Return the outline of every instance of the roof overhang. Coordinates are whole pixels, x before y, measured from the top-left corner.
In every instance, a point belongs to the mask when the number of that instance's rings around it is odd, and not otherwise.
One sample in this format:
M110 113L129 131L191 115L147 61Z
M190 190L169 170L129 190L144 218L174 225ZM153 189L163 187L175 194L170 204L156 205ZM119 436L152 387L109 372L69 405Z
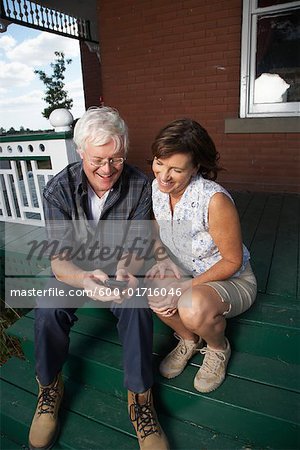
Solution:
M96 0L63 0L59 2L59 8L57 10L58 2L49 0L38 0L34 1L24 0L0 0L0 5L1 9L0 14L2 31L5 31L8 23L15 23L44 31L46 31L84 41L93 42L98 42L98 36L96 6Z

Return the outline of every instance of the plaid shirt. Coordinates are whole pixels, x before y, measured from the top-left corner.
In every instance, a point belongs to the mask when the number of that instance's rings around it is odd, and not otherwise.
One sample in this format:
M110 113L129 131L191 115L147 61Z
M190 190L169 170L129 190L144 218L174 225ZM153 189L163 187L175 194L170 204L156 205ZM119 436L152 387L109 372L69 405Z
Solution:
M48 248L47 253L53 256L70 249L70 258L77 265L87 270L93 270L117 262L121 249L126 251L131 248L135 241L141 243L143 238L149 241L150 233L149 221L151 217L151 186L147 177L137 169L125 163L120 177L109 193L97 225L94 225L88 207L88 194L87 190L88 182L80 161L69 165L49 181L43 192L43 203L48 240Z

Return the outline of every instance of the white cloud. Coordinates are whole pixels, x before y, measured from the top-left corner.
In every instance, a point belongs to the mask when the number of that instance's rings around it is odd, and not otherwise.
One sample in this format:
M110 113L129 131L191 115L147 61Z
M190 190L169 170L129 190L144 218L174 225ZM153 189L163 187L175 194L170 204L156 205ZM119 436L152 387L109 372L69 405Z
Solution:
M21 110L28 111L28 107L29 105L33 105L42 104L42 98L43 94L42 91L36 90L35 90L25 94L14 97L10 96L8 99L7 97L0 99L0 104L1 106L5 106L5 109L6 113L11 110L15 110L16 105L18 110Z
M16 44L17 43L15 39L10 35L5 35L0 37L0 49L2 49L6 51L12 49Z
M74 99L74 105L71 111L74 117L80 117L84 111L84 99L81 75L79 43L75 40L44 32L35 32L35 37L32 31L29 38L25 27L23 34L19 31L24 28L19 26L15 33L0 35L0 52L2 63L0 60L0 108L3 112L1 116L1 126L7 129L13 126L17 130L21 125L33 129L46 129L51 128L49 121L44 118L41 113L47 105L43 99L45 86L34 73L34 69L41 69L48 73L52 71L47 65L55 60L54 51L63 51L67 58L72 58L74 63L67 67L65 86L70 98ZM12 29L18 26L12 25Z
M5 63L0 61L0 80L2 88L9 88L21 86L26 86L33 80L35 76L33 70L28 66L22 63L18 62Z
M12 48L7 50L6 55L12 61L23 63L29 63L34 67L40 67L54 60L54 51L63 51L68 58L78 57L80 54L78 42L76 40L64 38L58 35L42 32L35 38L27 39L21 43Z
M67 90L70 98L83 98L84 96L83 91L82 80L79 78L68 82L66 80L65 86L65 90Z

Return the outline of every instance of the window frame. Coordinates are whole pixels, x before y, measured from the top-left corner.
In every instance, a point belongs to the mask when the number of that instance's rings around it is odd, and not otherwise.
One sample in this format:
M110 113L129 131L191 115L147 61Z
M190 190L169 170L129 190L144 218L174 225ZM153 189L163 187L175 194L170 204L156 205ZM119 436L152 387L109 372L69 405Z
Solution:
M263 14L267 15L280 12L291 11L300 8L300 1L292 2L261 8L257 8L257 0L243 0L243 14L241 44L241 64L240 99L240 118L263 117L291 117L300 116L300 102L268 103L254 103L254 87L256 68L255 70L256 58L257 28L257 17Z

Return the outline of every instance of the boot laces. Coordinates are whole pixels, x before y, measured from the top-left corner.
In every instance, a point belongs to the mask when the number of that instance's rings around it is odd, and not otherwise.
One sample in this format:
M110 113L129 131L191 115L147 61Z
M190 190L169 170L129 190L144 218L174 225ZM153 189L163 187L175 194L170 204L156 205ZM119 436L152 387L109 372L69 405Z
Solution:
M136 422L137 431L141 434L141 438L145 438L150 435L155 433L159 433L159 428L151 407L151 403L149 399L147 400L145 404L140 405L135 399L133 404L130 405L130 417L132 422Z
M212 373L216 375L219 375L219 370L221 365L225 362L226 358L226 357L223 351L212 350L207 347L206 347L200 350L201 354L205 355L201 368L201 371L207 373L211 374Z
M40 397L39 395L38 402L38 413L39 415L44 414L53 414L54 412L55 405L59 394L59 391L57 386L54 386L50 387L42 387Z

